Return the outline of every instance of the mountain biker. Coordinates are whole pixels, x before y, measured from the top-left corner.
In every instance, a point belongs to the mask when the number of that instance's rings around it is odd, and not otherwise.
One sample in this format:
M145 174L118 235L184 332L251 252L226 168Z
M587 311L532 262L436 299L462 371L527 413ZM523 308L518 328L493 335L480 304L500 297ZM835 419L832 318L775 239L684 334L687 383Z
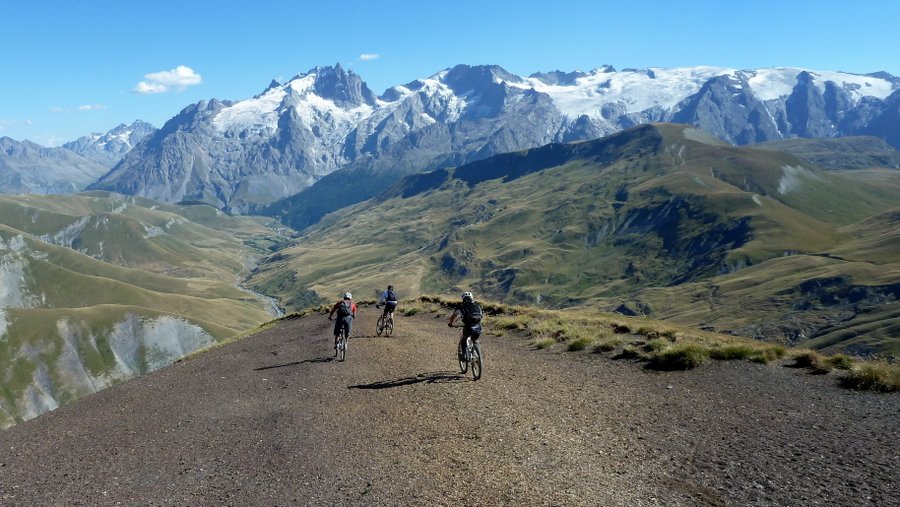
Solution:
M384 306L383 317L392 319L394 310L396 310L398 302L396 294L393 285L388 285L387 289L381 295L377 307L383 304Z
M352 302L352 295L349 291L343 294L343 298L334 304L328 317L330 321L336 312L339 318L335 321L334 332L334 342L335 354L337 354L337 345L342 330L346 329L346 334L349 340L350 333L352 326L352 320L356 317L357 309L356 304Z
M475 301L471 292L464 292L462 296L462 304L457 307L448 322L448 326L452 327L454 322L457 318L461 318L463 325L463 331L458 350L464 351L467 337L472 337L473 342L478 340L483 330L482 323L483 311L480 305Z

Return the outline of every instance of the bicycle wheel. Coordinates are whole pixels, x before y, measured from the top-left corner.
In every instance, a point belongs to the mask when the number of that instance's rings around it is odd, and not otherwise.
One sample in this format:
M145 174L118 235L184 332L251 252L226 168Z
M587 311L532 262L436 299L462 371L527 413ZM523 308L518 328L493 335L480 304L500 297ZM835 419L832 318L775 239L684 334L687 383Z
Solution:
M347 346L348 342L348 338L346 332L347 331L342 331L342 335L339 341L338 346L338 361L344 361L346 356Z
M471 367L473 378L473 380L478 380L481 378L482 370L482 358L480 350L480 347L476 341L472 349L471 358Z
M458 348L458 359L459 363L460 373L465 374L468 369L468 362L466 356L466 352L465 343L461 342Z
M384 315L382 315L378 320L376 324L376 334L377 336L381 336L385 329L385 322Z
M393 319L394 318L390 317L386 320L385 324L384 329L386 335L389 336L392 334L393 328Z

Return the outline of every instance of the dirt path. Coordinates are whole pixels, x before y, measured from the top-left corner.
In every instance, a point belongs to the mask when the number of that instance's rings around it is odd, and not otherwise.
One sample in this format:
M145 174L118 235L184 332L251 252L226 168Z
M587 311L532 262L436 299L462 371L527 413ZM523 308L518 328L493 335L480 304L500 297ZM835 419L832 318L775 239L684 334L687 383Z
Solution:
M517 336L485 337L485 376L477 383L456 373L455 331L433 314L399 317L394 338L372 337L376 310L365 307L356 323L346 363L332 361L330 323L321 315L285 321L249 338L110 389L0 433L0 505L727 505L900 505L900 452L896 440L900 426L900 396L852 392L833 387L833 380L786 368L742 363L715 363L690 372L658 373L596 355L533 351Z

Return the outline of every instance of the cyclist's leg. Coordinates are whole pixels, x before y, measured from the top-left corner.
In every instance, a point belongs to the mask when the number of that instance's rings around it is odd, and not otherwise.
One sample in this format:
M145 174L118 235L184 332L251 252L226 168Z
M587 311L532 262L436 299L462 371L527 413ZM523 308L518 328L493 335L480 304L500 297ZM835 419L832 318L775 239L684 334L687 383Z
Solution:
M397 302L386 302L385 305L385 312L389 319L393 320L393 314L395 311L397 307Z

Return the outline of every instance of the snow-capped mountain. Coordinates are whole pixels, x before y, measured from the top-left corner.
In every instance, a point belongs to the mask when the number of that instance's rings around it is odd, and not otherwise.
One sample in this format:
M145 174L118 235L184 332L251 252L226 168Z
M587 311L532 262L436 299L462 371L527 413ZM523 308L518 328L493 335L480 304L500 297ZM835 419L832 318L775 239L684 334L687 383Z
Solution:
M108 168L112 168L127 152L143 139L157 130L153 125L137 119L131 125L121 124L105 133L93 133L63 145L63 147L75 152Z
M377 184L365 184L358 196L367 197L389 183L396 175L469 162L495 154L552 143L595 138L648 121L671 121L693 124L729 142L740 144L794 137L825 137L862 134L874 135L900 146L896 137L900 80L885 73L866 75L796 69L741 70L713 67L630 69L618 71L607 65L590 72L549 72L520 77L497 66L456 66L426 78L390 88L376 97L358 75L339 66L314 68L283 83L273 81L259 96L238 102L211 100L189 106L129 152L113 170L92 187L169 201L200 200L234 211L250 211L306 188L340 168L383 176ZM328 177L322 184L347 186Z
M46 148L27 140L19 142L3 136L0 140L0 193L9 194L31 193L36 194L66 194L80 191L105 173L108 169L65 148Z

